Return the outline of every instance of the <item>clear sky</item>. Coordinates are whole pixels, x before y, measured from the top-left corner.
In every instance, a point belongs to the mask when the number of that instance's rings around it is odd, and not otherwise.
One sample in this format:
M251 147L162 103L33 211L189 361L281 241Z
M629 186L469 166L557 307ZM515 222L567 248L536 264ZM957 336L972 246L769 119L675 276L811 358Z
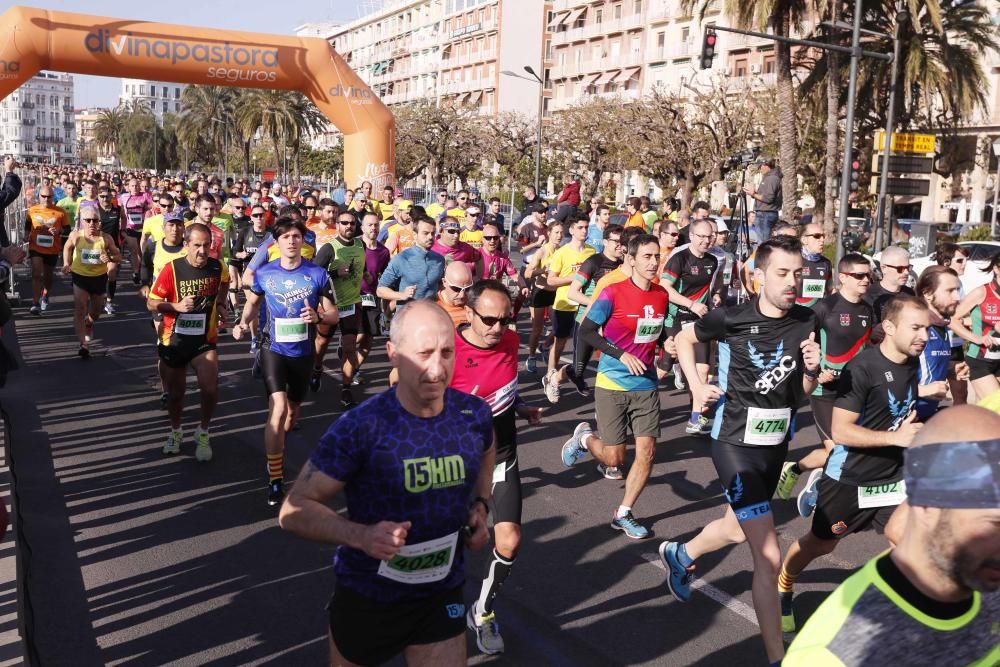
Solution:
M195 26L294 35L294 28L303 23L329 21L345 22L357 19L363 6L371 3L361 0L194 0L186 2L137 2L133 0L102 0L86 2L82 0L24 0L20 2L0 0L0 14L15 3L52 10L74 12L128 19L135 19ZM113 106L117 104L121 85L119 78L74 75L76 108Z

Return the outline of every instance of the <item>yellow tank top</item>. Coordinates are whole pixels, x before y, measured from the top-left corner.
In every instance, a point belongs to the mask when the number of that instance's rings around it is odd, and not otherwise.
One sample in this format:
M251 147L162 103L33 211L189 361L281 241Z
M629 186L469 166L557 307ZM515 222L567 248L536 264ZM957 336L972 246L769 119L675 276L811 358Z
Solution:
M186 250L183 243L177 246L175 250L167 250L163 241L164 240L156 241L153 257L153 272L152 279L155 283L155 278L159 275L165 265L173 260L186 255Z
M107 253L103 234L94 241L89 241L81 234L76 240L71 268L72 272L82 276L95 277L107 274L108 270L106 263L101 260L101 255Z

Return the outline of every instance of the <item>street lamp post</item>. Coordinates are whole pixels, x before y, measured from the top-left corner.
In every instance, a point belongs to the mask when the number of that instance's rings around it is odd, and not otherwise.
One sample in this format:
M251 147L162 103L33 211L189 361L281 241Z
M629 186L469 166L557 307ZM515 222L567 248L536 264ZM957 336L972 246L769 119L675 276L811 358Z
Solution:
M891 63L890 91L887 114L887 120L884 140L883 163L880 171L879 188L877 203L877 219L875 229L875 251L881 250L888 241L885 230L886 204L889 164L895 120L896 92L898 84L899 64L901 53L900 31L902 23L909 20L909 12L904 3L897 3L897 11L893 37L894 45L893 59Z
M214 123L218 123L222 125L223 129L224 150L223 153L223 168L224 170L223 181L228 174L228 139L227 126L225 121L215 118L210 119Z
M994 184L994 195L991 216L991 237L996 237L997 231L997 218L998 194L1000 194L1000 137L993 142L992 147L994 154L998 159L998 166Z
M541 192L540 181L540 175L542 144L542 133L543 129L542 124L544 111L543 106L544 98L543 94L544 86L544 81L535 71L531 66L524 66L524 71L531 75L530 79L524 76L508 70L501 71L502 75L510 76L528 81L536 82L539 84L538 107L537 130L534 183L536 190L536 196Z

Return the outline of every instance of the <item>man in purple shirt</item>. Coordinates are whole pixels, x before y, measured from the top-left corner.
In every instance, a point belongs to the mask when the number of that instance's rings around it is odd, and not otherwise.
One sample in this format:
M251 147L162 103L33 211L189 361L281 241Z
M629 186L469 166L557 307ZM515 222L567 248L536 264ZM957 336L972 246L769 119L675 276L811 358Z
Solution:
M445 257L446 264L455 261L461 261L468 265L474 276L482 276L484 271L483 262L480 252L470 245L459 240L460 224L456 218L447 215L442 220L439 227L439 235L431 250Z
M361 326L362 330L357 339L357 350L360 369L371 350L373 338L382 333L380 323L383 310L382 300L377 298L376 294L379 278L389 264L390 258L389 250L381 243L376 240L379 229L379 216L371 212L364 214L361 224L362 238L365 248L365 269L363 273L361 287L361 305L362 309ZM361 376L356 374L355 380Z

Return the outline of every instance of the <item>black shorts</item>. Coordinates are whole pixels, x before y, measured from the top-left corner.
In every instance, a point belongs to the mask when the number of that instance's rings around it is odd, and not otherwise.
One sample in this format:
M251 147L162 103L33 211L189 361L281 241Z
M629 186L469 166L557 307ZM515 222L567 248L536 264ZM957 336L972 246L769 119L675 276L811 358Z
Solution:
M501 414L494 416L493 421L495 435L497 442L497 452L496 465L493 474L494 523L509 522L520 524L522 515L522 493L516 449L516 413L513 407Z
M544 308L551 307L555 301L555 293L556 292L535 287L530 294L529 306L533 308Z
M713 441L711 449L713 463L719 476L726 500L735 513L738 521L742 523L771 513L770 500L775 492L788 449L787 442L778 446L740 446Z
M832 440L832 414L835 402L835 395L827 396L810 396L810 403L815 424L818 433L821 441L828 440Z
M307 393L314 364L314 354L301 357L290 357L273 352L267 348L260 351L260 366L262 370L266 393L269 396L275 393L286 393L290 402L301 403Z
M1000 375L1000 360L991 360L967 356L964 361L969 365L970 375L970 380L974 381L981 378Z
M710 342L696 342L694 346L696 364L710 365L711 360L711 346ZM672 337L676 340L683 329L683 324L686 323L675 318L674 324L666 328L666 333L667 337Z
M51 267L55 267L57 262L58 256L57 254L44 254L33 250L29 250L29 258L40 258L45 266Z
M367 336L372 337L381 335L380 317L382 310L377 307L362 307L360 318L361 318L361 333Z
M230 273L234 273L240 276L242 276L246 266L246 262L243 260L234 259L230 259L228 263L230 267ZM233 282L231 279L231 283Z
M812 521L811 531L814 536L822 540L839 539L851 533L861 531L874 524L878 533L882 534L890 517L898 505L864 509L858 507L858 487L839 482L823 474L817 486L818 498Z
M570 338L574 331L576 311L561 311L553 308L551 311L552 315L553 329L553 334L555 338Z
M361 331L361 322L362 316L360 303L353 305L354 313L346 317L341 315L336 326L331 327L331 335L334 330L339 329L342 335L358 335Z
M407 646L438 643L464 634L466 627L463 587L440 592L420 600L379 603L344 586L336 585L327 607L331 634L338 651L347 661L361 665L379 665L402 653Z
M193 337L189 339L183 337L179 343L170 345L158 344L157 349L159 358L166 366L176 369L184 368L193 360L209 351L216 349L216 343L207 343L203 337Z
M951 352L950 361L959 363L965 361L964 347L962 345L958 345L951 348Z
M124 232L125 235L138 240L141 238L141 229L125 229Z
M72 273L72 284L77 287L93 295L101 295L105 294L107 289L108 275L104 274L99 276L84 276L76 273Z

